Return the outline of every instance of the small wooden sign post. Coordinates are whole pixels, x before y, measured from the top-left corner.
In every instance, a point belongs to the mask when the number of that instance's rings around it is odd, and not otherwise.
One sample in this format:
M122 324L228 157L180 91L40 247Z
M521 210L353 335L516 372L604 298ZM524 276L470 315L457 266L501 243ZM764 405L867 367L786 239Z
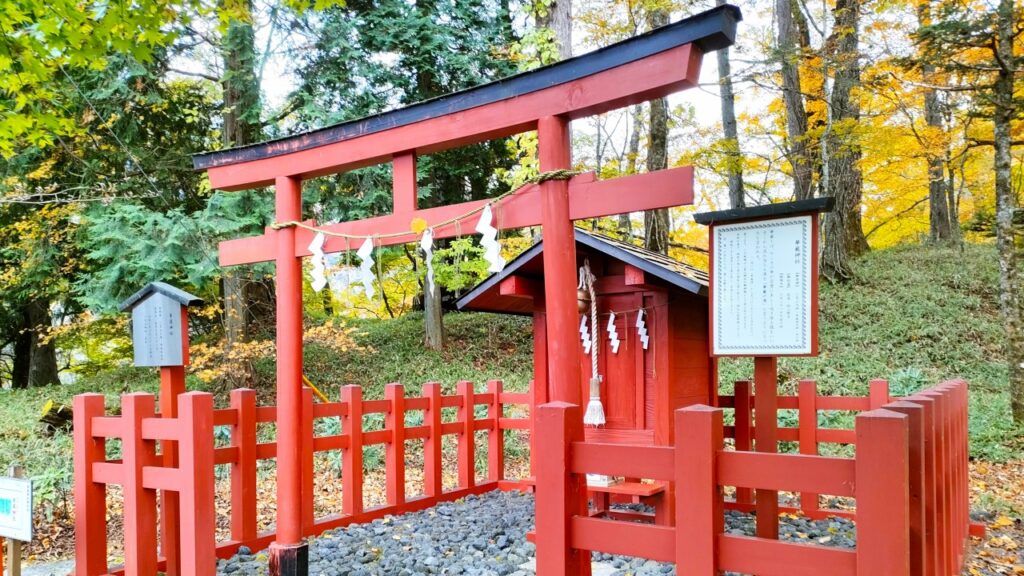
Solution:
M185 392L185 379L184 368L189 364L188 307L203 302L198 297L162 282L154 282L147 285L122 303L119 308L122 312L131 311L134 360L136 366L160 368L160 385L159 402L161 416L165 418L177 417L177 397ZM171 576L180 575L179 540L179 514L178 493L164 491L161 495L161 542L162 552L166 559L165 573ZM162 443L161 449L165 467L178 467L178 448L172 442Z
M710 227L709 255L710 335L712 355L716 357L754 357L755 418L754 447L759 452L778 452L778 356L817 356L818 349L818 214L832 210L833 198L827 197L800 201L698 214L694 220ZM778 539L778 495L776 491L758 490L756 495L757 537Z
M33 493L31 480L23 478L23 470L17 466L12 466L7 477L0 477L0 545L6 538L9 576L21 576L21 546L23 542L30 542L32 538L32 528ZM0 576L2 576L4 569L4 553L0 546Z

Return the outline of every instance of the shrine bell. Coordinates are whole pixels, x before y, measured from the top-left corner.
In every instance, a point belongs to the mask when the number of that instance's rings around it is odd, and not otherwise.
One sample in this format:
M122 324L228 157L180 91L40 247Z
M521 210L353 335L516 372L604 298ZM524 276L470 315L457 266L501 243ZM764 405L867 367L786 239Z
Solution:
M596 342L601 401L606 419L605 425L586 427L587 441L664 445L672 442L672 411L692 404L716 404L716 367L709 354L708 326L707 273L668 257L612 238L575 229L577 271L587 263L593 276L598 316ZM550 381L558 375L548 375L543 270L544 244L542 240L456 302L460 310L526 315L533 317L534 351L534 406L548 402ZM585 339L581 332L575 344L580 347L582 398L589 399L592 374L591 354L584 353ZM582 285L579 294L579 320L588 330L592 327L589 293ZM636 322L643 311L642 330ZM610 321L614 326L614 338L608 329ZM643 342L644 329L648 340L646 349Z

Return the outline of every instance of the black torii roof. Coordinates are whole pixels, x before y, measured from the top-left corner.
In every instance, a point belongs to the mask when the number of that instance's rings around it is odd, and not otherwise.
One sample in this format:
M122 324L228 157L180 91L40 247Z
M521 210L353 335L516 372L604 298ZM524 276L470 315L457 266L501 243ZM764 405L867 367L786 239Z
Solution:
M707 272L658 253L609 237L575 228L574 233L577 244L629 264L670 285L692 293L707 297L708 277ZM532 311L532 305L520 298L515 299L520 306L513 304L498 306L493 302L483 302L492 299L487 297L500 282L518 271L533 272L540 269L543 249L542 240L507 264L503 270L488 277L455 303L458 309L529 315Z
M122 312L129 311L150 295L155 293L159 293L172 299L184 306L190 306L200 304L203 302L200 298L168 284L163 282L151 282L121 303L118 308Z

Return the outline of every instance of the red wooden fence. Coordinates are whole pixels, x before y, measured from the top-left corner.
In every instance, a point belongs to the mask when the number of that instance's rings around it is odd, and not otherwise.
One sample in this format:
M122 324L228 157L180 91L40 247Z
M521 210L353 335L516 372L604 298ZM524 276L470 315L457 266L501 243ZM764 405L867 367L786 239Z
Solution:
M795 408L815 413L814 419L802 413L800 428L780 431L780 440L801 441L801 455L749 452L749 388L740 387L738 396L723 402L740 408L733 431L723 425L723 409L698 406L678 410L675 419L676 446L629 446L589 443L571 436L579 428L567 425L580 417L579 407L553 402L537 409L537 437L567 440L538 443L537 543L538 571L545 576L588 574L589 550L628 555L675 563L680 574L710 575L725 571L770 575L829 574L859 576L951 576L960 572L969 530L967 471L967 384L957 380L891 403L881 382L874 383L869 398L853 399L817 397L809 383L802 386L800 396L780 399L780 408ZM751 505L748 501L725 502L722 489L726 487L797 492L814 499L812 512L817 513L817 494L855 498L856 550L724 534L723 507ZM588 516L583 480L586 473L675 481L675 527L638 524ZM817 427L817 409L860 410L853 431L829 431ZM854 459L815 455L819 442L843 442L857 446ZM739 449L727 451L724 440L732 431ZM750 492L737 491L739 500Z
M229 408L214 410L211 394L192 392L179 397L177 418L161 418L155 411L155 398L148 394L124 394L120 416L105 416L103 395L85 394L74 398L76 546L76 576L94 576L124 573L153 576L161 569L172 575L203 576L215 574L216 558L230 557L242 544L252 549L263 549L274 539L274 532L257 532L257 461L276 458L277 444L258 442L257 425L275 422L275 406L257 406L254 390L233 390ZM426 383L421 397L405 397L403 385L389 384L383 400L363 400L360 386L344 386L340 402L314 404L310 390L305 390L303 416L303 531L308 537L344 525L430 507L437 503L491 490L504 480L504 430L530 428L529 419L504 417L505 404L530 404L529 394L504 392L500 381L491 381L484 393L477 393L471 382L459 382L455 396L442 396L440 383ZM343 510L327 517L313 518L314 453L341 450ZM363 447L375 445L386 446L386 505L368 509L362 504ZM108 568L106 497L110 484L124 487L124 567ZM215 534L214 465L230 465L230 540L217 542ZM158 493L179 493L180 525L172 528L178 537L162 539L178 549L158 551ZM424 440L424 494L411 497L405 491L405 440ZM456 436L458 444L458 487L446 493L442 484L442 437ZM475 476L475 431L487 431L488 478L479 484ZM341 419L341 434L315 437L314 421L326 418ZM157 446L167 447L177 445L180 465L168 468L158 456ZM106 459L106 441L113 438L121 439L122 460ZM362 416L384 414L384 428L366 432ZM214 448L214 430L218 426L229 427L230 445ZM423 425L406 427L406 413L421 411ZM444 408L456 408L458 417L448 421L441 415ZM475 406L487 406L486 418L475 419Z

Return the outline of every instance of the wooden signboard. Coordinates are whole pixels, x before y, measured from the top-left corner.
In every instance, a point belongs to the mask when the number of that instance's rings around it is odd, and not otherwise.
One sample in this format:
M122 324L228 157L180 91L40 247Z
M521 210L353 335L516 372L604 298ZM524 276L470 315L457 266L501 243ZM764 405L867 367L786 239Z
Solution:
M817 322L818 318L818 212L831 208L831 197L810 200L700 214L695 217L699 223L710 225L710 333L713 356L775 357L780 356L813 356L818 354Z

